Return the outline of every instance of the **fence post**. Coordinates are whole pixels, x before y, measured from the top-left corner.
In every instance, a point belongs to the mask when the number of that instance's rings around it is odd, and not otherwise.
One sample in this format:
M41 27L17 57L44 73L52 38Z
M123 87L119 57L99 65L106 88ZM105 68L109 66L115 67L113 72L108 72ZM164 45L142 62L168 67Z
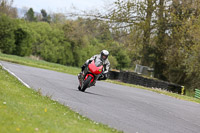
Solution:
M180 86L182 87L181 91L181 95L184 95L185 89L185 87L184 86Z

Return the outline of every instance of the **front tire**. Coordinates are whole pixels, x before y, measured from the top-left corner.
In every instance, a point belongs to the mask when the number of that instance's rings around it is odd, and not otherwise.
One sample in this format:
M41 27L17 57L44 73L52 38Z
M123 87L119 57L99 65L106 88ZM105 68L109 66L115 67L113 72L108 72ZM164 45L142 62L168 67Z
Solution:
M81 90L81 88L79 84L78 89L80 92Z
M81 90L83 92L86 90L92 79L91 75L90 77L89 75L88 78L84 81L83 86Z

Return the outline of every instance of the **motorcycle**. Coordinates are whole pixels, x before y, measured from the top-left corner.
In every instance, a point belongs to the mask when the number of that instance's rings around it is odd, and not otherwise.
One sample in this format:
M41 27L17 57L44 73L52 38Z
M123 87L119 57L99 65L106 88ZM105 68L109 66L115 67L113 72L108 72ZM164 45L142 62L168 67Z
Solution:
M98 60L97 59L93 60L87 67L85 67L84 71L79 74L78 77L79 83L78 90L83 92L88 88L95 85L97 79L102 75L103 69L103 64L101 60Z

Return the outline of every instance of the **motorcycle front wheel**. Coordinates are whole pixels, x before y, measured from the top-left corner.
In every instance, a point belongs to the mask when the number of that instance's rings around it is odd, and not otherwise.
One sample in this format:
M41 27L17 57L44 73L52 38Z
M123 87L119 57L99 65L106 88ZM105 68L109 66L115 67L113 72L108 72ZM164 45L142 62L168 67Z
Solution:
M87 79L86 79L81 87L79 86L81 88L77 88L81 91L84 92L86 90L92 79L91 75L90 77L89 75Z

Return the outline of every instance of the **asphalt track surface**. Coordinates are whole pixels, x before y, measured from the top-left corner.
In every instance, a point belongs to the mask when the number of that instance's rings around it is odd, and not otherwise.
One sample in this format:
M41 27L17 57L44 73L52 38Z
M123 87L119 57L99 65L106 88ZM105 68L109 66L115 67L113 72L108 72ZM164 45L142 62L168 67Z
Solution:
M200 133L200 104L195 103L176 99L168 96L145 90L118 85L105 82L97 82L96 86L87 89L85 93L78 91L77 87L78 85L78 81L77 76L67 74L43 69L36 68L0 61L1 64L12 72L26 83L32 88L36 90L41 89L43 95L52 96L52 99L57 100L62 104L64 104L80 114L89 118L97 122L101 122L126 133Z

